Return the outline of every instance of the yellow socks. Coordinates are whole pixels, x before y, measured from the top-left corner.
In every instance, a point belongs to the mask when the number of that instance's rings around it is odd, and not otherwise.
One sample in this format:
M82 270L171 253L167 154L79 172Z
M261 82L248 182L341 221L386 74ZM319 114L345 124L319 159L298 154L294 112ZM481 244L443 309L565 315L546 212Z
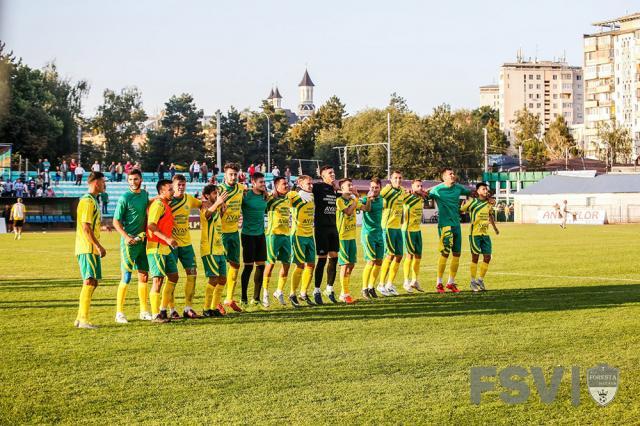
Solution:
M342 288L341 294L345 295L350 294L350 276L341 274L340 276L340 280Z
M213 299L216 286L213 285L209 283L206 284L205 291L204 310L212 309L211 308Z
M368 287L370 288L374 288L375 287L375 283L377 280L381 270L381 265L374 264L372 268L370 278L368 283Z
M313 268L305 267L302 276L302 281L301 294L306 294L307 291L312 279L313 275Z
M138 296L140 308L140 312L147 312L148 310L148 284L145 282L140 282L139 280L138 285Z
M398 271L400 267L400 262L393 260L390 265L388 277L387 282L392 284L396 277Z
M459 265L460 257L452 256L451 263L450 261L449 276L449 281L451 282L455 282L455 279Z
M478 263L476 261L474 264L473 260L470 264L470 272L471 280L475 280L476 279Z
M384 286L386 283L385 279L387 275L390 268L391 260L387 257L385 257L382 263L380 274L379 279L380 277L380 284Z
M417 281L419 275L421 258L415 257L414 255L412 262L412 269L411 280L413 281Z
M370 281L371 272L372 272L374 265L369 263L366 263L363 271L362 280L362 289L364 290L368 288L368 285Z
M116 311L120 313L124 313L124 309L126 294L128 286L125 282L120 282L117 291L117 307Z
M296 267L293 272L292 274L291 289L291 293L289 294L295 295L297 291L300 286L300 282L302 277L303 269L305 268L300 268Z
M480 263L479 268L479 278L483 280L485 276L489 266L489 264L483 261L483 262Z
M150 295L151 312L154 316L159 314L160 310L161 300L161 296L160 291L156 291L152 288Z
M84 284L83 284L80 295L79 302L79 308L77 317L77 321L84 323L89 323L89 311L93 292L96 287Z
M176 283L168 281L165 285L162 292L161 305L161 309L166 310L168 306L172 309L175 307L175 303L172 301Z
M440 283L442 280L442 278L444 274L445 268L446 270L447 257L440 255L438 262L437 277Z
M403 271L404 281L410 281L411 277L411 274L413 257L406 256L404 259L403 264Z
M196 279L196 275L187 275L186 279L185 290L185 307L191 307L193 302L193 298L195 293Z
M277 287L278 291L283 291L284 288L286 284L287 277L285 276L278 276L278 282Z
M263 279L262 286L263 290L267 290L268 291L269 284L270 280L271 277L266 274L263 275Z
M212 308L216 307L221 303L223 290L224 290L224 285L217 285L213 294L212 304Z
M230 266L228 270L228 274L226 284L227 288L226 299L227 302L232 302L233 298L239 270L239 268L235 268Z

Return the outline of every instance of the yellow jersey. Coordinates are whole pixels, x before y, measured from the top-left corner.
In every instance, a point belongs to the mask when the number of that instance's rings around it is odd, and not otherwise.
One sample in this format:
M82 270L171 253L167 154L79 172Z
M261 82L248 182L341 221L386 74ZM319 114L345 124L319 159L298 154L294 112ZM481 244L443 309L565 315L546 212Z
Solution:
M174 217L174 226L172 234L172 238L175 239L179 247L183 247L191 245L191 240L189 224L189 218L191 210L196 208L200 208L202 204L202 201L189 194L184 194L182 198L177 198L173 197L169 203Z
M84 254L101 254L93 245L91 241L85 236L83 229L83 224L88 222L97 241L99 241L100 237L100 225L101 227L100 210L97 198L90 194L85 194L80 199L77 208L75 251L75 255Z
M361 209L363 205L361 201L353 198L347 199L341 196L336 198L336 224L340 240L351 240L356 239L356 210ZM356 203L356 208L351 215L348 215L343 211L354 203Z
M420 231L420 226L422 222L423 202L423 198L414 194L410 194L405 197L403 211L404 212L402 228L404 231L413 232Z
M157 199L152 202L148 212L147 221L147 226L152 223L157 224L162 216L165 214L165 208L163 202L159 199ZM153 254L168 255L171 251L170 247L164 244L160 244L159 242L147 241L146 252L148 254Z
M201 256L210 255L225 255L225 251L222 239L222 222L220 214L218 211L214 212L207 220L205 213L205 209L201 209L200 214L201 237L200 252Z
M272 198L268 200L266 209L268 218L268 226L266 231L266 235L290 235L290 210L292 206L291 199L288 194Z
M244 191L247 189L245 185L238 183L232 186L230 186L223 182L222 184L218 185L219 193L227 192L228 196L225 203L226 205L226 209L222 216L222 229L223 233L231 233L238 232L239 227L238 227L241 214L243 197Z
M12 206L10 214L10 219L15 220L24 220L27 211L25 205L21 203L16 203Z
M314 220L315 206L313 193L302 191L299 192L291 191L287 195L291 201L292 207L292 221L293 223L291 235L306 237L314 237Z
M380 196L384 202L383 206L382 225L382 229L400 229L402 220L404 199L406 194L403 188L393 188L389 183L381 191Z
M489 221L489 217L492 212L492 205L486 200L483 201L475 198L472 198L466 202L461 206L460 211L469 211L471 225L470 228L470 235L475 236L488 235Z

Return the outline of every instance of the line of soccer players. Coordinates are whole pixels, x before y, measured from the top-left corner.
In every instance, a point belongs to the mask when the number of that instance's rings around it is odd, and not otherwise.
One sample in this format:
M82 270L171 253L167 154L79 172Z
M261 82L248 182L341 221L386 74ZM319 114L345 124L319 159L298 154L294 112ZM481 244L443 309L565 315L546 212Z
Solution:
M349 178L336 182L334 169L327 165L320 170L322 181L314 184L310 176L300 176L296 183L298 190L290 190L289 183L284 177L274 178L274 191L267 193L264 174L254 173L250 188L237 182L239 167L233 163L224 166L224 181L219 185L209 184L204 187L201 200L185 193L186 179L181 175L156 183L158 196L151 199L142 187L142 173L134 169L128 176L129 190L118 199L113 221L114 228L121 234L121 281L117 289L116 323L128 323L123 307L134 270L138 276L139 319L163 323L175 319L200 317L193 307L197 273L195 254L189 231L189 216L192 209L199 209L201 233L200 254L207 280L202 317L224 316L227 309L238 312L255 307L268 308L271 295L282 305L286 305L284 289L293 263L288 301L294 307L324 304L321 288L326 265L327 283L324 294L331 302L354 303L350 287L350 277L357 259L356 238L356 211L363 212L361 239L366 264L362 276L362 298L366 300L383 296L399 295L394 283L403 258L404 289L408 292L423 291L418 281L422 251L421 223L424 200L431 197L438 205L439 256L436 290L458 292L456 278L461 250L460 210L467 211L471 218L470 246L472 254L471 273L471 291L485 291L484 279L491 257L491 241L488 235L489 224L498 233L491 212L492 201L486 184L478 184L475 193L457 183L453 170L445 169L442 174L443 183L424 191L421 180L413 180L410 191L401 188L402 174L396 171L392 173L390 184L382 188L380 179L372 178L367 196L359 198ZM80 198L77 211L76 252L83 281L76 327L94 329L89 319L90 299L101 276L101 258L107 253L100 243L100 211L96 197L105 190L104 175L95 171L88 178L89 192ZM181 316L176 309L174 292L179 279L178 262L187 273L184 288L185 305ZM242 250L241 299L240 304L233 298L240 267L241 246ZM270 295L271 278L277 262L281 263L276 290ZM341 290L337 300L333 289L338 266ZM443 277L450 254L448 283L443 285ZM249 302L248 287L253 273L253 298ZM470 199L460 208L460 197L474 195ZM311 281L315 278L313 293L308 294ZM480 253L484 259L478 269ZM149 276L152 280L150 293L148 287ZM226 285L226 298L221 300Z

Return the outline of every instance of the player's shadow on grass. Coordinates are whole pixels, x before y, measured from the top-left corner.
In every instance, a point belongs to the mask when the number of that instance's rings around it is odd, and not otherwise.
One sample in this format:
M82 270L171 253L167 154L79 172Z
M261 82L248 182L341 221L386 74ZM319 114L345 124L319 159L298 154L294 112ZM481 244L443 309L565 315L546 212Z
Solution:
M252 315L241 315L236 318L241 322L250 321L326 321L363 319L372 320L378 318L439 317L466 315L483 315L607 308L640 303L640 284L627 284L625 285L603 285L567 287L492 290L481 294L466 292L455 294L443 294L428 293L379 299L373 302L359 301L353 306L307 307L295 310L289 309L274 310L264 314Z
M8 293L18 290L29 290L33 291L42 290L46 290L56 288L80 288L80 279L58 278L51 278L33 279L28 279L0 280L0 292ZM118 280L106 280L100 283L100 287L116 285Z

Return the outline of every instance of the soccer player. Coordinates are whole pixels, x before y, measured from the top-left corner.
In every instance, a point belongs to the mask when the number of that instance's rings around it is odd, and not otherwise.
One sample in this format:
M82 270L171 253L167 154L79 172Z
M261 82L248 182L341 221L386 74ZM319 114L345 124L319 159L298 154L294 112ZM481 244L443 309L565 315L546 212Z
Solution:
M323 301L320 288L322 283L325 266L327 270L327 288L325 293L332 303L337 303L333 290L336 274L338 257L339 241L336 225L336 202L337 194L334 168L325 164L320 170L322 181L313 185L313 191L315 207L314 219L315 223L314 233L318 260L315 269L315 279L314 300L316 304L322 305Z
M369 194L360 200L362 204L366 204L370 200L370 211L363 212L362 221L361 241L364 252L364 258L366 262L363 272L362 279L362 298L366 300L377 297L375 290L375 284L378 278L384 254L384 247L382 231L382 222L383 200L380 196L381 187L381 182L379 178L372 178L370 182L370 189Z
M14 240L18 240L21 239L22 231L23 226L26 215L26 208L23 202L22 198L18 198L16 203L11 208L9 220L13 221Z
M104 176L101 172L91 172L88 178L88 193L80 197L77 209L77 219L75 247L75 252L79 265L83 283L80 295L78 314L74 323L75 327L83 329L97 329L90 321L89 313L92 296L101 278L101 258L106 255L106 251L100 242L100 229L101 223L98 196L106 190Z
M172 177L173 197L169 203L174 221L172 237L177 243L177 247L172 250L173 261L167 265L167 283L163 290L161 306L170 308L170 317L175 320L180 319L180 315L175 308L174 290L179 279L178 268L178 261L186 271L185 298L185 306L183 310L183 316L186 320L200 317L192 307L197 275L195 253L191 240L189 222L190 210L201 207L202 201L189 194L185 194L186 186L186 178L181 174L177 174Z
M203 190L202 196L204 200L200 209L201 239L200 252L206 276L208 277L208 282L205 288L204 317L220 317L226 313L221 303L222 294L226 281L226 261L224 253L224 246L222 240L222 223L220 210L224 205L227 194L218 195L216 184L207 184Z
M353 192L353 185L351 179L346 178L339 181L339 185L341 192L341 196L336 199L336 215L337 227L339 235L339 255L341 291L339 300L348 304L354 303L354 299L350 296L350 276L357 259L356 230L356 210L369 211L371 206L371 193L364 205L357 199L357 194Z
M269 292L268 294L269 283L273 269L278 260L283 264L279 274L277 289L272 295L278 300L281 305L285 305L284 295L283 290L286 282L291 260L290 219L291 200L288 196L289 188L288 183L284 177L278 177L273 180L274 188L273 197L269 199L267 205L268 225L266 233L267 245L267 260L263 280L263 306L269 307Z
M393 171L391 175L391 183L385 186L381 191L380 196L384 199L384 204L382 222L385 252L385 257L382 263L379 283L377 290L384 296L398 295L397 290L393 283L399 269L401 260L403 256L403 241L401 227L401 223L403 212L404 201L406 194L405 190L401 187L402 175L400 171Z
M227 286L226 297L224 301L224 305L229 307L236 312L241 312L242 310L233 299L233 296L240 266L240 238L238 228L241 213L243 196L247 186L237 182L240 168L237 164L231 163L227 163L224 167L224 182L219 186L218 191L227 193L226 204L226 209L223 213L222 218L223 243L226 251L226 259L229 265L227 280Z
M266 244L264 220L268 197L264 174L255 171L251 176L252 188L245 192L242 202L242 222L241 241L242 245L243 269L241 276L241 285L242 291L241 302L246 305L248 301L248 287L251 274L255 265L253 298L251 302L252 307L260 306L260 295L266 260Z
M300 189L298 192L293 191L288 194L292 207L292 222L293 228L291 232L292 262L297 265L292 274L291 291L289 298L293 306L299 305L296 295L296 291L300 286L300 299L310 306L315 305L306 293L312 278L315 265L316 249L314 238L314 214L315 206L313 192L313 179L306 175L301 175L296 182Z
M165 323L170 321L166 309L161 310L161 296L162 286L168 270L178 270L171 250L178 247L178 243L172 238L174 223L172 212L169 204L173 196L173 185L171 180L159 180L156 185L158 197L154 199L149 208L147 219L147 247L146 251L152 282L152 287L150 295L151 312L155 323Z
M138 294L140 313L138 317L142 320L152 320L151 315L148 311L148 273L149 269L146 254L145 234L146 214L149 198L148 191L141 189L142 181L142 174L139 169L134 169L127 177L129 188L118 200L113 219L113 226L120 235L121 279L117 292L117 304L115 322L124 324L128 323L124 310L125 300L128 287L131 280L133 271L137 270L138 280Z
M456 183L456 176L454 172L451 168L444 168L441 174L443 182L427 190L428 196L436 201L438 209L438 228L440 256L438 261L436 289L438 293L444 293L445 291L442 281L448 257L452 253L452 258L449 270L449 277L446 288L455 293L459 292L455 280L459 264L459 260L461 252L460 199L461 196L471 196L471 191L463 185Z
M469 239L472 258L470 268L471 282L470 286L472 291L486 291L484 280L491 259L492 247L491 239L488 233L489 224L493 227L494 232L499 236L499 231L495 223L492 211L492 204L496 201L489 198L490 194L489 189L486 183L478 183L476 186L477 198L471 198L461 207L461 211L467 211L470 216L470 232ZM483 254L483 261L480 265L478 275L478 263L480 254Z
M414 179L412 182L411 192L405 197L404 206L404 213L402 229L403 235L403 242L406 252L403 267L404 282L402 287L409 293L413 293L414 289L423 293L423 290L418 283L418 279L422 254L422 234L420 228L424 203L424 196L421 179Z

